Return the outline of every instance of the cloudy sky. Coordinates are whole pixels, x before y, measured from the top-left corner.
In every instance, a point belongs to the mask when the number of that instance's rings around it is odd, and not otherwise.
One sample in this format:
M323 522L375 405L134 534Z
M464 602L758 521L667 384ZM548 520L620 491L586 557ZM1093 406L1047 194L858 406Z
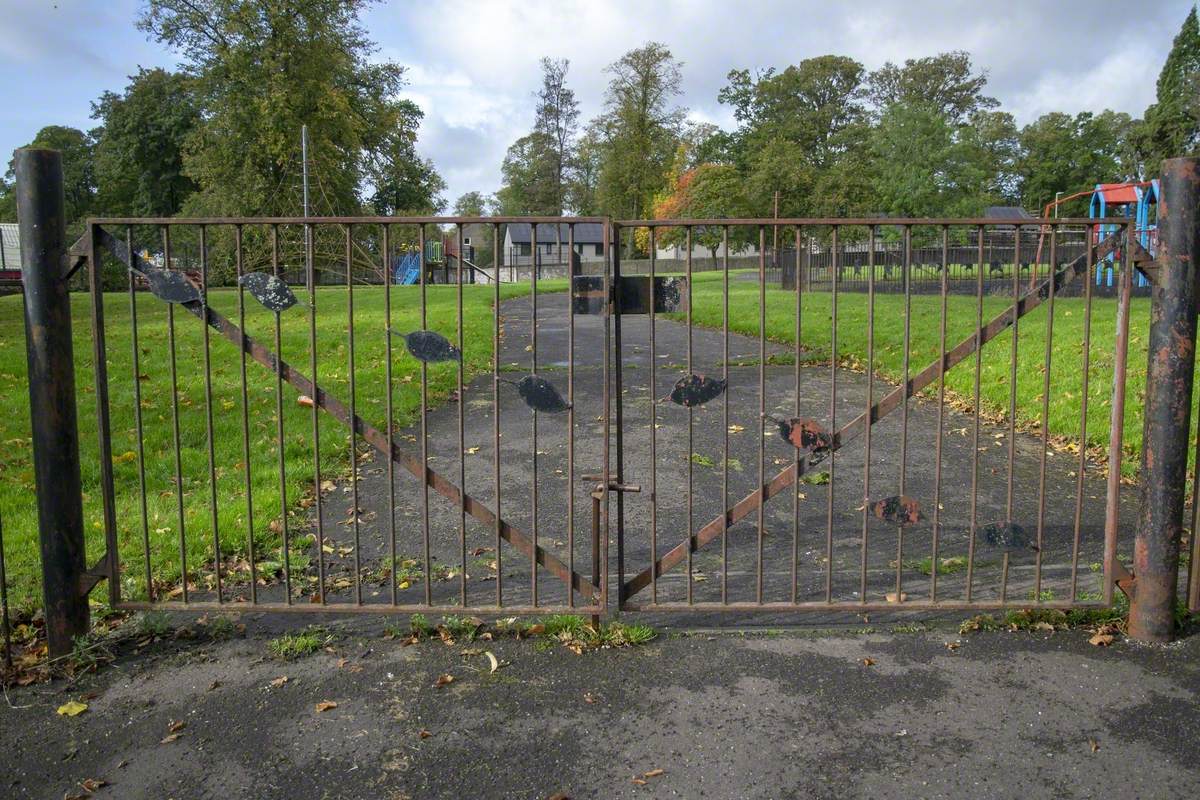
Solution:
M419 103L427 114L418 145L447 179L449 200L469 190L495 191L505 148L531 127L541 56L571 59L569 79L580 101L584 120L600 111L605 83L604 66L648 40L663 41L684 64L684 93L680 100L694 118L729 125L729 111L715 100L729 69L780 67L826 53L849 55L869 67L952 49L966 49L990 76L989 90L1022 124L1045 112L1113 109L1140 115L1154 96L1154 83L1167 51L1193 0L1156 0L1136 6L1110 0L985 3L859 0L849 3L754 0L606 0L436 1L404 2L385 0L369 10L363 21L380 47L380 56L408 66L407 96ZM90 128L90 102L107 89L119 90L138 66L173 66L176 57L134 28L141 0L0 0L0 153L9 154L48 123Z

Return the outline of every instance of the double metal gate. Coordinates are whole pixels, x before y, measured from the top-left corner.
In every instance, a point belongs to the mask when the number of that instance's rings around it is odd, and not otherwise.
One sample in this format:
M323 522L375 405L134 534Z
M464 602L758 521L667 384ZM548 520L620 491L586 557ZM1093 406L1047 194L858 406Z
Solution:
M1128 220L1102 220L1118 232L1099 239L1097 220L1033 220L1039 251L1025 271L1018 228L984 219L825 219L661 220L346 217L241 219L101 219L91 221L68 266L88 276L96 454L79 483L47 483L38 494L45 513L95 521L100 557L84 569L82 549L48 554L51 580L78 581L82 598L104 580L114 608L368 612L519 613L638 611L845 611L1110 605L1115 587L1130 581L1121 559L1123 429L1133 273L1153 269ZM563 272L533 267L525 284L500 284L503 227L531 224L531 254L550 243ZM438 274L423 264L416 286L393 286L394 257L447 225L456 245ZM779 252L800 256L819 247L833 253L826 286L767 286ZM985 251L1007 236L1014 253L1009 291L984 293ZM877 295L877 243L900 240L902 291ZM911 292L912 251L941 251L939 294ZM26 276L34 324L63 322L47 288L62 281ZM1102 259L1118 268L1122 290L1115 301L1092 298L1090 274ZM465 236L491 240L491 265L461 259ZM50 452L64 443L50 422L35 420L35 450ZM1083 253L1059 259L1058 240L1069 230L1087 242ZM855 287L842 288L839 254L854 253ZM731 270L730 255L756 252L758 270ZM973 273L975 292L950 291L949 280ZM306 285L291 288L279 277L300 269ZM950 261L970 247L978 259L969 265Z
M844 610L1102 605L1124 574L1118 555L1129 291L1138 253L1129 228L1097 241L1093 220L1036 221L1044 246L1033 275L1012 266L1010 293L984 294L984 249L1006 235L1020 251L1023 236L983 220L853 220L680 220L383 218L103 219L89 225L88 247L104 557L90 571L92 584L105 577L115 607L493 613L606 612L610 582L620 610ZM460 253L464 231L487 231L498 245L503 225L533 223L531 247L576 253L579 227L604 230L602 257L556 276L534 268L524 286L466 284L467 269L483 282L500 274L500 246L488 268L451 259L448 285L434 284L427 268L414 287L364 286L364 265L385 275L401 241L423 246L431 226L453 226ZM766 274L781 235L796 255L820 240L835 253L829 289L769 289ZM876 242L884 236L901 237L903 292L876 296ZM941 249L941 293L914 297L908 282L917 241ZM951 246L968 242L978 255L974 296L949 292ZM1116 258L1125 288L1117 302L1093 301L1089 276L1098 260ZM842 290L836 254L864 250L867 267L863 291ZM1084 227L1087 250L1069 261L1056 257L1059 236ZM758 272L728 268L738 244L759 254ZM297 298L276 278L300 264L308 277ZM633 239L649 256L632 276L621 258ZM1085 445L1107 424L1107 471ZM680 245L683 257L664 267L658 254L664 241ZM129 343L119 351L110 346L115 324ZM1108 330L1097 367L1096 324ZM700 246L714 256L697 270Z

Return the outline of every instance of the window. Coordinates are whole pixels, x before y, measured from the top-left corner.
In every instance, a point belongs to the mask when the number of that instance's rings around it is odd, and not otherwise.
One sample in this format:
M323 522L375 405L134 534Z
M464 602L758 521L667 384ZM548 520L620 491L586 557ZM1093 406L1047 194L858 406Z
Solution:
M469 246L471 245L471 241L470 237L464 237L463 241L463 245L465 246Z
M599 243L594 245L595 251L596 256L603 256L603 245Z

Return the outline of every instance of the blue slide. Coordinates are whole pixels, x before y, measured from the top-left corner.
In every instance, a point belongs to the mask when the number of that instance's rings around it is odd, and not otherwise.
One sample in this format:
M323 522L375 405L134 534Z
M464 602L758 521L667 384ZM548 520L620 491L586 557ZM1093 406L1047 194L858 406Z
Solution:
M396 259L393 279L397 285L413 285L419 281L421 263L420 254L416 252L410 252L401 259Z

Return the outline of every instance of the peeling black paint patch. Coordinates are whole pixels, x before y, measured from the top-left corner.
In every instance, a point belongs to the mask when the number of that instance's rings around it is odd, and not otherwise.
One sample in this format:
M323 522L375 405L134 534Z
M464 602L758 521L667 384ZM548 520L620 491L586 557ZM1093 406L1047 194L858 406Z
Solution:
M161 300L170 303L184 303L200 301L201 297L199 290L189 281L183 273L169 270L147 270L144 274L152 293Z
M277 313L287 310L296 305L298 301L291 289L283 280L272 274L264 272L251 272L242 276L239 282L245 287L255 299L267 309Z
M403 335L392 330L393 334L402 336L411 355L423 362L435 362L461 360L461 352L443 336L435 331L418 330Z
M874 515L881 520L903 526L914 524L921 521L920 504L916 499L901 495L884 498L873 503L872 508Z
M986 542L992 546L1009 552L1029 549L1035 551L1039 549L1022 526L1013 522L1002 523L994 522L983 526L980 530Z
M570 409L571 405L565 401L553 384L537 375L526 375L519 381L502 380L516 386L519 394L528 407L536 411L551 413L558 413Z
M717 397L723 393L726 387L726 382L723 378L719 380L696 374L690 374L677 381L669 397L672 402L684 407L694 407L699 406Z

